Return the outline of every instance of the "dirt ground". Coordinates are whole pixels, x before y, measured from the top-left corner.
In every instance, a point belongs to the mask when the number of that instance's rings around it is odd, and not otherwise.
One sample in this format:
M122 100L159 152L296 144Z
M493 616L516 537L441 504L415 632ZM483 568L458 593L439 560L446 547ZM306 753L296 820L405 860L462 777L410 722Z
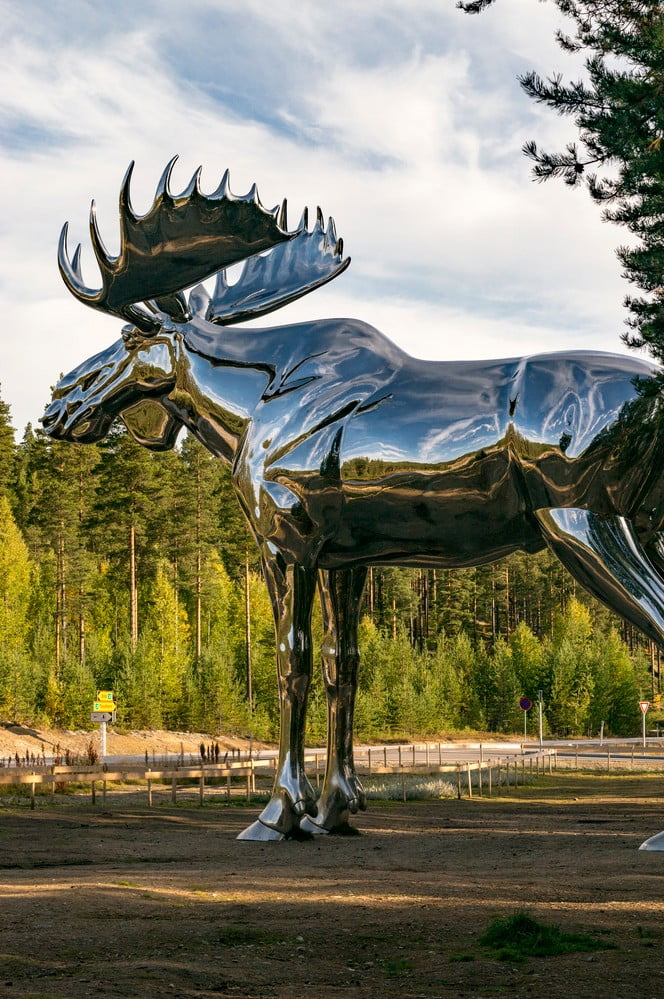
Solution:
M71 999L79 997L283 997L307 999L514 995L657 999L664 993L664 853L637 852L641 841L664 829L664 782L661 776L598 776L557 773L491 799L375 804L355 821L362 836L270 844L237 842L235 835L256 816L257 807L187 802L146 807L129 796L108 794L106 805L91 806L89 797L39 800L37 810L0 802L0 997ZM504 963L483 948L477 940L491 919L521 909L566 931L594 933L615 949Z
M154 730L122 731L109 726L107 732L107 755L143 755L146 751L157 756L181 753L198 756L201 742L208 745L212 742L218 742L222 752L233 749L247 750L250 744L248 740L225 735L212 737L208 734ZM0 725L0 759L18 753L21 758L28 752L40 757L43 752L48 758L57 752L62 755L66 749L79 756L85 756L91 741L95 748L99 748L99 729L97 725L93 731L52 729L40 729L4 723ZM257 748L264 743L254 742L253 746Z

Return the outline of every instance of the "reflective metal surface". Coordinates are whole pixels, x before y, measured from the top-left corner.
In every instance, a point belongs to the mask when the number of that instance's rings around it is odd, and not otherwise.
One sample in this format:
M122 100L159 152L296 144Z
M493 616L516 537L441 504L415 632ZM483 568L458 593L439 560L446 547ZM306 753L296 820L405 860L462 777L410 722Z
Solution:
M202 196L195 180L181 197L172 196L165 181L150 212L140 220L131 212L126 184L121 197L122 248L116 261L105 256L93 225L93 240L104 283L98 293L85 288L77 250L71 263L61 243L61 270L71 291L85 303L132 319L121 339L62 379L43 418L44 429L55 438L82 442L100 440L118 415L139 443L152 448L172 447L180 427L185 426L214 454L232 463L235 489L261 551L274 610L281 713L280 752L273 798L242 839L278 839L304 831L322 834L346 829L349 815L366 804L353 764L352 727L358 663L357 624L366 567L380 564L461 567L492 561L517 550L535 552L549 545L581 585L664 647L664 436L661 377L653 362L584 350L484 362L429 362L411 358L375 329L357 320L329 320L255 330L230 329L228 323L266 312L336 276L347 264L332 223L288 232L283 211L265 212L254 193L234 200L224 185L211 197ZM323 660L329 720L327 771L318 803L304 772L304 726L311 667L311 605L318 585L325 625ZM268 256L251 256L239 281L229 288L224 269L233 260L269 248ZM212 296L200 285L185 298L184 287L220 270Z

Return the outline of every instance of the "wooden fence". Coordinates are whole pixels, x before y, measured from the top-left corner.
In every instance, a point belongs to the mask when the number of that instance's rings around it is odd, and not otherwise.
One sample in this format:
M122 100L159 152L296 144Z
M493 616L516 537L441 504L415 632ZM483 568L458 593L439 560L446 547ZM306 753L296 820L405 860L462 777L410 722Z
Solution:
M154 785L170 785L171 802L176 804L178 788L185 781L198 781L199 803L203 804L212 780L218 792L220 784L229 803L233 796L246 796L248 802L256 789L256 777L266 778L266 785L271 784L276 766L276 759L253 759L191 765L174 764L160 768L139 765L73 766L51 765L17 768L0 768L0 785L29 786L30 807L34 808L37 785L46 786L52 796L70 784L89 784L92 803L96 803L98 795L105 802L109 784L141 783L146 785L147 804L152 807ZM547 772L551 773L556 764L556 751L550 749L511 755L488 757L474 761L444 762L439 744L398 747L398 762L388 762L388 749L361 749L355 753L356 771L363 776L400 774L403 800L408 800L408 776L451 775L458 797L491 794L500 787L514 786ZM307 754L305 761L309 775L319 787L325 766L325 752ZM425 761L417 762L417 754L425 752Z

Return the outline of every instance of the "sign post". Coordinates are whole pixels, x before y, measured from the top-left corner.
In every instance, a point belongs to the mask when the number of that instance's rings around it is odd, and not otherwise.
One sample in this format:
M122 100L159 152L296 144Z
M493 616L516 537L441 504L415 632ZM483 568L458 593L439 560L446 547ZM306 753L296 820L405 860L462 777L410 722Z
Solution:
M524 714L524 742L527 737L527 713L532 706L532 701L527 697L522 697L519 702L519 707L523 710Z
M106 755L106 725L110 722L115 722L116 718L116 705L113 698L113 692L107 690L97 691L97 698L93 703L93 709L90 716L92 722L100 725L100 760L103 765Z
M539 745L540 751L543 747L543 701L542 690L539 690L538 695L538 725Z
M642 713L642 744L645 749L646 746L646 716L650 705L650 701L640 701L639 703L640 709Z

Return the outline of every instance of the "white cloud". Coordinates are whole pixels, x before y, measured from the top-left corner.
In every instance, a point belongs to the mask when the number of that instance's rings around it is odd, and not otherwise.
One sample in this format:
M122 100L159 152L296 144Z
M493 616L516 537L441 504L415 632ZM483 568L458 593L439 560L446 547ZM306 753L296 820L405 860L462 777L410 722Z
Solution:
M85 309L68 296L56 271L55 252L61 222L70 218L72 238L84 241L84 271L90 284L96 279L86 232L88 200L95 196L103 236L111 252L117 248L116 197L127 162L137 160L132 193L136 209L146 211L163 166L175 151L182 157L174 173L174 187L183 188L197 163L204 163L203 188L213 190L224 167L231 166L234 190L242 194L256 178L266 204L289 197L292 223L305 203L333 212L354 262L348 276L282 315L354 314L375 324L416 354L427 356L489 356L540 347L597 346L618 350L623 289L613 251L620 238L616 229L603 224L583 193L530 184L528 163L518 153L523 140L534 136L554 148L568 138L570 125L531 105L516 85L515 74L533 66L545 72L565 65L566 57L554 46L552 6L504 0L481 18L469 18L435 0L385 0L375 3L302 4L293 0L201 0L183 5L156 3L133 5L121 0L102 9L90 0L76 0L68 20L60 5L6 5L5 49L0 68L0 177L5 193L0 243L4 263L0 296L6 332L0 347L0 382L18 427L38 417L55 377L118 336L120 324Z

